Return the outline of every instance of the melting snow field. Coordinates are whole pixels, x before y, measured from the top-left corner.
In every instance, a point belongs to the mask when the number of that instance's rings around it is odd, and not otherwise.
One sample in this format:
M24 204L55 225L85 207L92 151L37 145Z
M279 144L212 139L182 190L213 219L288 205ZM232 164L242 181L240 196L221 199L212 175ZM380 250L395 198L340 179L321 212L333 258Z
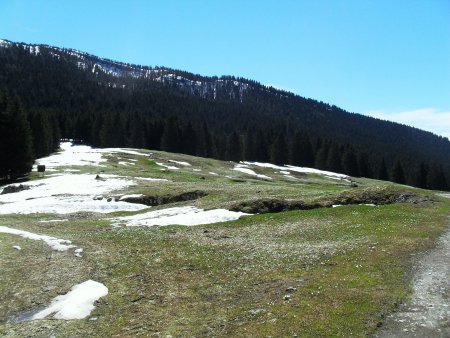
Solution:
M108 202L104 199L100 200L93 200L94 196L108 193L114 190L122 189L135 184L132 180L112 175L104 175L102 179L96 179L95 175L85 174L63 174L61 175L22 184L24 186L30 188L22 191L0 195L0 208L0 214L8 214L15 213L19 214L42 213L47 213L66 214L80 211L106 213L123 210L132 211L141 210L148 206L137 204L133 204L119 201L117 202Z
M42 319L52 314L55 319L71 320L72 319L82 319L88 316L95 307L94 302L108 294L108 288L101 283L92 280L88 280L80 284L75 285L67 294L58 296L54 298L49 306L43 310L33 315L30 320Z
M132 216L128 216L112 219L115 224L120 224L124 223L128 226L153 226L158 225L162 226L175 224L192 226L193 225L208 224L233 220L235 220L243 216L248 214L240 212L235 212L223 209L205 210L196 208L192 206L188 206L182 207L169 208L145 213Z
M15 229L4 226L0 226L0 233L4 233L8 234L17 235L27 239L35 240L39 240L44 242L54 250L59 251L66 251L71 248L77 247L73 245L72 246L71 241L57 238L45 235L40 235L25 231Z
M254 166L266 168L270 168L282 171L287 171L287 170L300 173L304 173L317 174L325 176L329 178L335 178L345 180L349 180L349 175L342 174L311 168L291 166L291 165L280 166L268 163L252 162L246 162L242 162L242 164L249 166Z
M106 159L102 158L102 154L121 153L125 154L145 156L146 154L129 149L119 148L106 148L98 149L83 145L73 145L72 142L61 142L60 147L61 151L53 155L40 159L36 160L36 165L41 164L46 165L47 170L65 166L82 166L89 165L103 167L101 163L106 161Z
M248 165L242 164L238 164L232 169L235 171L237 171L248 174L249 175L255 176L262 179L272 180L272 178L268 176L264 175L258 174L253 170L249 168L248 169Z

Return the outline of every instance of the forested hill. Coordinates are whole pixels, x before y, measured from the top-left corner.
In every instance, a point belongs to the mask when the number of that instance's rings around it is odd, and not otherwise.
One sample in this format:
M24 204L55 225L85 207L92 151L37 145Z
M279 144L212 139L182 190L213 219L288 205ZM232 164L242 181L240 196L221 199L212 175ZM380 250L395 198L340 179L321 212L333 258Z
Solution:
M361 176L392 180L417 186L446 190L450 181L450 143L448 139L414 128L347 112L335 106L262 85L254 81L230 76L208 77L163 67L151 67L127 64L101 58L79 51L42 45L31 45L0 40L0 177L19 175L29 170L33 157L46 155L56 148L60 137L76 139L98 147L125 146L169 151L230 160L250 160L307 166ZM13 158L11 154L25 154L8 161L2 159Z

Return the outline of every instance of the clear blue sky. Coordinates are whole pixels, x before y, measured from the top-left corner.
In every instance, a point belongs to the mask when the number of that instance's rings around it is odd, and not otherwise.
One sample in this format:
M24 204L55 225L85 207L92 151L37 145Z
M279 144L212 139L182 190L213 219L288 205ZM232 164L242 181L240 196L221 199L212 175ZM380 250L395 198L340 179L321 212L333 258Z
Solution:
M257 0L125 1L67 1L63 0L51 1L0 0L0 38L29 43L41 43L77 49L115 60L152 66L165 66L185 70L204 75L231 75L240 76L288 90L300 95L337 105L347 110L402 122L446 136L450 136L450 0L277 0Z

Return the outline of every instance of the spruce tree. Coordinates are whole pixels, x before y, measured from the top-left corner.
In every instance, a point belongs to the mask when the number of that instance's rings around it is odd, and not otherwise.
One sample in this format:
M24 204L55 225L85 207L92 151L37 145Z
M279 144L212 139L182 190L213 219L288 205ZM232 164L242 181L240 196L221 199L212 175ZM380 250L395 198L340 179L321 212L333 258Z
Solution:
M30 171L34 160L32 149L32 138L30 126L26 114L23 110L19 98L11 100L3 97L3 101L0 105L2 109L0 112L0 178L13 178L18 177Z
M171 116L165 125L161 140L161 149L168 152L179 152L180 143L179 143L180 133L177 120Z
M288 149L286 141L284 136L280 134L278 134L275 138L273 143L271 147L270 162L276 164L282 165L288 163Z
M319 169L325 170L328 169L327 166L327 162L329 151L329 147L328 142L321 142L321 145L315 157L315 167Z
M427 177L428 186L430 189L437 190L442 190L446 191L449 190L449 186L444 173L442 166L435 164L430 167L429 173Z
M241 140L238 134L234 131L229 135L226 146L225 159L230 161L234 161L238 162L238 161L242 160L242 151Z
M360 175L359 170L357 159L353 149L350 145L344 152L344 154L342 160L343 172L351 176L357 177Z
M428 172L429 170L427 165L423 162L421 162L415 174L414 185L417 187L421 188L426 189L428 185L427 182L428 176Z
M342 164L342 153L338 144L334 143L333 143L329 151L327 160L326 165L326 169L338 173L343 171Z
M371 175L373 175L369 165L368 157L366 153L361 153L359 156L358 165L359 169L359 173L360 177L364 177L369 178L374 177Z
M385 181L389 179L389 175L388 174L386 165L384 157L383 157L380 163L378 171L377 179Z
M405 176L402 164L401 164L400 160L397 160L394 165L391 172L391 180L396 183L403 184L407 183L406 182Z

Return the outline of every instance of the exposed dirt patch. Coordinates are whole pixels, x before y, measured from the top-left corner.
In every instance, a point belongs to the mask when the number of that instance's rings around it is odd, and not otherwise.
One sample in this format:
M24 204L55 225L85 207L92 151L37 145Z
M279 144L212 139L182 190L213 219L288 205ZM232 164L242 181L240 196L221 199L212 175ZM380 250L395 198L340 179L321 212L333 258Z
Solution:
M336 205L372 204L381 205L396 203L412 203L414 204L426 202L430 202L434 200L431 196L425 196L416 194L409 192L405 192L382 190L369 190L349 193L345 192L330 200L329 198L322 198L314 201L292 200L269 198L244 201L233 204L230 208L231 211L239 211L249 213L269 213L296 210L307 210L319 208L327 208Z
M179 194L173 195L151 196L146 195L142 196L132 196L121 198L121 201L132 203L136 203L151 206L157 206L172 203L186 201L194 200L198 199L207 195L207 193L200 190L186 192Z
M450 337L450 228L439 240L436 247L419 257L416 264L416 271L413 280L413 292L412 297L409 302L400 306L399 311L388 317L386 321L381 328L375 335L375 337Z
M30 187L29 186L25 186L21 184L17 185L14 185L6 186L1 193L2 194L14 193L19 192L21 191L30 189Z

